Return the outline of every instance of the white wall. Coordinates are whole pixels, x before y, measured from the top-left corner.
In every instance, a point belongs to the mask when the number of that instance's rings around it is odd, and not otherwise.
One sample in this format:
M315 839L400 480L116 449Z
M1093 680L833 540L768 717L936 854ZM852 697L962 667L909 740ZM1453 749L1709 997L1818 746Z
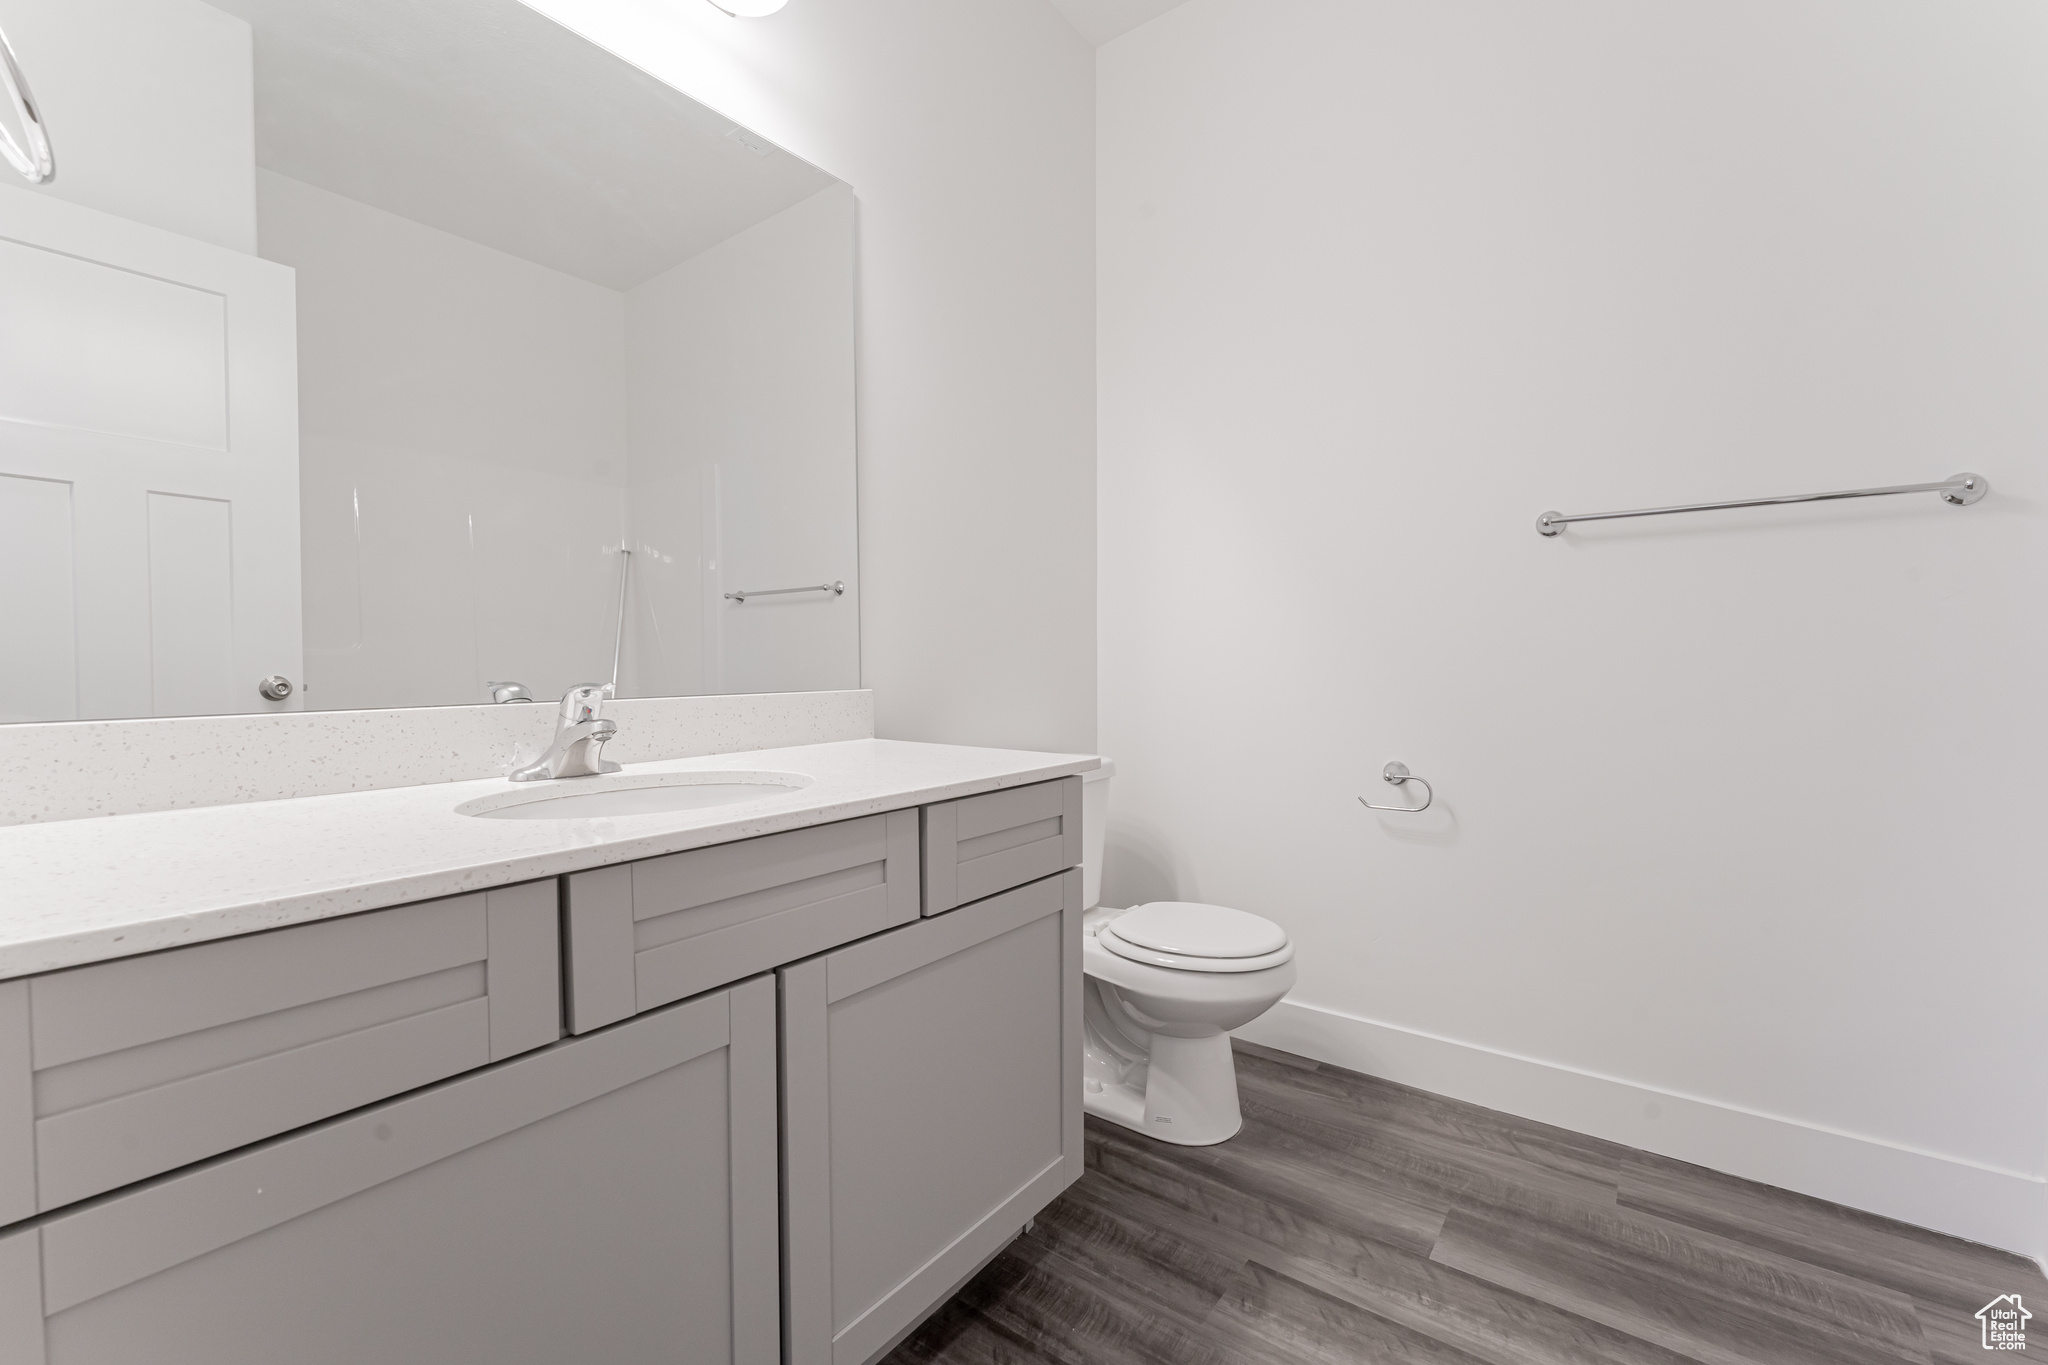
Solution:
M297 270L307 705L319 709L480 702L488 681L517 680L542 699L609 676L619 544L625 532L627 465L624 295L268 171L258 172L263 254Z
M2044 960L2044 609L2048 603L2048 11L2021 0L1734 0L1676 5L1482 0L1194 0L1101 49L1098 93L1101 338L1101 747L1117 758L1106 902L1173 896L1233 903L1284 922L1302 948L1299 989L1256 1035L1369 1070L2035 1254L2047 1251L2048 1015L2033 969ZM1966 468L1990 477L1992 497L1965 510L1922 497L1534 532L1536 514L1936 479ZM1397 757L1437 784L1426 816L1372 816L1353 797L1391 798L1377 770Z
M860 654L854 427L855 203L849 188L835 185L636 286L625 294L632 536L636 554L624 675L633 696L827 689L858 686ZM724 592L843 581L844 595L796 594L733 604Z
M799 1L768 20L736 21L695 0L534 0L545 11L851 184L860 200L859 446L863 685L874 689L880 735L1083 751L1093 748L1095 647L1092 218L1092 51L1044 0L882 0L856 5Z
M16 51L50 134L58 174L38 192L241 251L255 251L254 120L251 30L246 23L196 0L0 0L0 23Z

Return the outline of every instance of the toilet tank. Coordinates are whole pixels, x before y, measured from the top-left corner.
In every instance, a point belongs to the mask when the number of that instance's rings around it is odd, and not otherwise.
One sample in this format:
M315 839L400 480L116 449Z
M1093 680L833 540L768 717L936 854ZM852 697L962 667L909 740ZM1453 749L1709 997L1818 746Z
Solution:
M1104 758L1098 770L1081 774L1083 785L1083 852L1084 910L1094 909L1100 903L1109 780L1114 774L1113 761Z

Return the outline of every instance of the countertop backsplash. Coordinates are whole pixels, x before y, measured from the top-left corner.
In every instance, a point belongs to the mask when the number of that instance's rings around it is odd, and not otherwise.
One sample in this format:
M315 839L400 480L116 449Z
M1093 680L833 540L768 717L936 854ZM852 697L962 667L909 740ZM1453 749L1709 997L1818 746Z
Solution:
M68 722L0 726L0 826L243 803L499 777L546 748L557 707L545 700L521 704ZM605 705L620 731L604 752L613 761L633 763L872 737L872 693L865 690L620 699Z

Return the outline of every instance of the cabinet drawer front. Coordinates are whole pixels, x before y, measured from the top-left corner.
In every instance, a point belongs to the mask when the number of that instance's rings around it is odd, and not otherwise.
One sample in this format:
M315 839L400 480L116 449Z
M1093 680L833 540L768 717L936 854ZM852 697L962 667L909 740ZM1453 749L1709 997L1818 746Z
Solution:
M774 981L764 977L589 1039L565 1044L425 1090L28 1227L0 1240L0 1359L32 1365L273 1365L411 1361L479 1365L516 1360L615 1362L679 1361L774 1365L779 1356Z
M1080 864L1082 857L1082 813L1081 778L1074 776L926 806L923 812L923 914L935 915Z
M18 1169L0 1173L0 1194L13 1216L53 1209L552 1042L560 1035L557 886L549 880L62 971L0 986L0 1129L0 1157Z
M917 918L917 812L906 810L751 839L573 875L568 880L569 1030L579 1034Z

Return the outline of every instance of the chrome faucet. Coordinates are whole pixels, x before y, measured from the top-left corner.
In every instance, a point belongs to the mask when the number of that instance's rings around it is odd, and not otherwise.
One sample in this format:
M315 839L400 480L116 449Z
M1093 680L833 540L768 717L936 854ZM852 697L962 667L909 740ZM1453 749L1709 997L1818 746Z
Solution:
M620 772L620 764L601 759L600 750L617 732L617 723L598 714L609 689L601 685L577 685L564 694L558 714L556 733L550 746L534 763L510 773L510 781L529 781Z

